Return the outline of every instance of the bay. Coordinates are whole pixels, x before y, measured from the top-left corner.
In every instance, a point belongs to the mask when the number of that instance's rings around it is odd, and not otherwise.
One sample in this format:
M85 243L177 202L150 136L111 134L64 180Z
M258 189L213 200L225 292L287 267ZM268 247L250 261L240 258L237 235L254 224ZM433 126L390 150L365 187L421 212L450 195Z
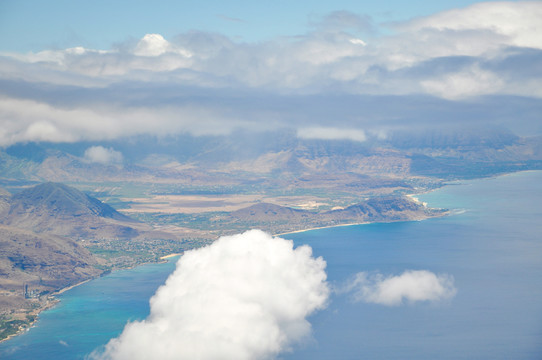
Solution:
M145 318L149 312L149 299L175 268L175 258L171 258L167 263L143 265L129 270L116 271L108 275L88 282L69 290L58 296L60 303L53 308L41 313L37 324L26 333L0 344L0 359L82 359L100 345L105 344L110 338L118 336L127 322Z
M456 183L420 197L431 206L453 209L454 215L417 222L376 224L320 230L291 236L297 241L305 241L313 247L315 254L323 256L327 260L329 280L338 286L358 271L376 271L386 274L398 275L407 269L424 270L453 275L458 293L450 302L437 304L419 303L393 307L353 302L348 296L334 296L328 309L312 318L315 341L302 349L283 357L287 359L361 359L542 359L542 188L542 172L526 172L495 178Z
M281 236L294 240L296 245L309 244L316 256L321 256L326 260L329 283L335 288L341 288L359 271L377 272L387 275L398 275L407 270L424 270L453 276L457 294L450 300L436 303L420 302L389 306L356 302L348 293L334 293L326 310L317 313L310 318L313 328L312 339L282 355L282 359L529 359L542 359L542 171L532 171L487 179L458 182L419 197L430 206L452 209L453 215L422 221L363 225L322 229ZM149 310L148 300L174 269L174 260L164 264L152 264L114 273L81 285L62 294L60 305L42 313L36 326L23 335L0 344L0 359L80 359L121 332L127 321L145 318Z

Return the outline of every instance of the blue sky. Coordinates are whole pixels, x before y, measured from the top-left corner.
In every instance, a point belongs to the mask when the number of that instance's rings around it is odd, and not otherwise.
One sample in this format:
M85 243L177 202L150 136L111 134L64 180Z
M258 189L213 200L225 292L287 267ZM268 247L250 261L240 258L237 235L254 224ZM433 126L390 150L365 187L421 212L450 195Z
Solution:
M21 52L80 46L91 48L107 49L113 44L131 38L140 38L149 33L159 33L167 38L192 30L218 32L238 41L254 42L281 36L293 36L303 34L309 30L312 22L333 11L342 10L370 16L376 24L404 20L418 16L423 16L456 7L463 7L481 1L467 0L441 0L437 1L419 0L363 1L341 0L287 1L283 0L271 1L222 1L218 0L182 1L163 0L155 1L113 1L105 0L85 1L1 0L0 5L0 28L2 39L0 50Z
M348 139L362 142L372 136L385 137L391 131L459 127L503 127L521 135L542 134L542 1L413 1L361 2L347 1L275 2L213 1L184 2L164 1L147 2L137 1L0 1L0 146L31 141L73 142L106 140L145 134L158 136L175 134L224 135L236 130L264 131L288 128L302 137Z

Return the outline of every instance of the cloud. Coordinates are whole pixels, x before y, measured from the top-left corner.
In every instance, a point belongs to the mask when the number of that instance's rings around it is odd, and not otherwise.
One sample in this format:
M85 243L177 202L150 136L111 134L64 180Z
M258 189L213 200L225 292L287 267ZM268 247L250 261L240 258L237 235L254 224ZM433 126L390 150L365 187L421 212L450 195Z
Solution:
M301 138L310 139L337 140L351 140L361 142L365 141L367 139L366 135L364 131L360 129L345 129L326 127L311 127L305 128L298 129L297 135Z
M224 135L238 128L260 131L291 127L301 136L334 136L342 139L351 129L362 129L368 133L398 126L416 128L430 122L435 126L441 124L498 122L504 116L494 109L507 107L506 113L519 114L508 118L506 125L514 128L518 122L526 133L539 131L533 118L542 98L540 83L542 79L542 41L538 33L542 2L487 2L393 24L375 24L365 16L345 11L333 12L318 19L306 34L290 38L282 37L256 43L237 42L220 34L192 31L167 39L159 34L148 34L138 40L127 41L110 49L87 49L80 47L23 54L0 53L0 142L3 146L26 141L52 141L105 140L141 134L159 135L163 134ZM518 97L529 98L535 108L527 109L518 104ZM390 26L392 31L379 31L378 27ZM359 130L355 137L358 141L364 138ZM529 119L522 119L520 113L528 114ZM327 134L320 129L332 130Z
M435 302L450 299L455 295L457 291L454 285L454 278L445 274L437 275L429 271L423 270L408 270L397 276L385 276L379 273L373 273L361 272L356 274L354 278L342 291L347 292L352 294L354 301L372 303L389 306L395 306L403 304L404 301L411 303L422 301Z
M451 73L440 77L422 81L421 86L430 92L443 98L452 99L461 99L498 92L504 86L504 81L499 78L498 75L490 71L481 70L477 65L471 67L455 73Z
M190 57L193 55L191 53L183 49L174 47L173 45L166 40L159 34L146 34L137 44L133 52L136 56L144 56L155 57L169 52L178 54L185 57Z
M92 163L109 164L117 164L122 163L123 159L122 153L111 148L105 148L102 146L92 146L85 150L84 156L85 160L86 160Z
M121 105L108 103L113 99L105 95L97 104L95 98L88 103L88 95L82 95L79 104L51 104L47 101L38 101L0 96L0 146L7 146L20 142L36 141L67 142L104 140L144 134L159 136L173 134L190 133L194 135L222 135L230 133L233 128L242 126L250 130L250 125L229 116L227 111L220 107L209 107L204 104L180 104L156 106L139 106L135 104ZM78 96L72 89L72 99ZM129 96L128 103L133 100ZM106 92L101 89L97 92Z
M356 94L415 94L422 93L450 98L441 92L433 92L433 87L427 85L427 81L437 81L440 76L451 77L468 72L461 62L435 73L433 69L423 69L426 63L435 59L463 56L476 57L479 71L491 77L498 77L486 60L510 57L509 47L542 50L542 40L537 36L542 9L542 2L490 2L453 10L394 24L395 32L377 35L376 30L369 39L359 38L359 31L368 31L375 26L368 17L345 11L331 12L316 23L315 30L299 37L290 39L280 38L253 44L237 43L221 35L192 31L167 40L159 34L147 34L135 44L127 43L110 50L96 50L77 47L64 50L47 50L36 53L20 54L2 54L7 59L16 59L20 64L6 63L5 77L26 77L27 70L16 70L29 62L40 70L41 77L49 71L49 81L65 81L71 76L74 85L100 82L104 84L129 80L210 87L255 88L281 92L325 93L330 90ZM501 80L503 86L489 87L465 95L509 93L509 77ZM541 78L539 71L534 67L529 74L531 78ZM510 66L508 72L524 72L525 68Z
M310 333L310 324L305 317L325 307L328 296L324 259L313 258L311 248L307 246L293 248L293 241L276 238L255 229L238 235L222 237L210 246L186 252L177 263L177 269L150 300L151 310L148 319L127 324L121 335L108 343L102 355L94 354L95 359L269 359L287 350L294 344L306 338Z
M424 17L411 20L397 26L400 29L412 32L422 32L430 30L441 31L470 32L476 31L480 33L493 34L499 37L500 45L523 47L542 48L542 38L538 35L541 29L542 5L535 1L501 1L497 2L486 2L474 4L462 9L455 9ZM486 50L496 44L490 43L481 49Z

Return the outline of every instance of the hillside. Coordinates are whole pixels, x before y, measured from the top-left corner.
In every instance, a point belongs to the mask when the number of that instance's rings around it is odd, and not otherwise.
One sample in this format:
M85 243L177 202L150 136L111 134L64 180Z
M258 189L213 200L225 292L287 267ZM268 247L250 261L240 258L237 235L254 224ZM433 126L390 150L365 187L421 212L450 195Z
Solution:
M229 216L240 221L249 223L282 222L298 222L303 220L307 220L310 216L315 216L315 214L305 210L299 210L268 203L260 203L232 212Z
M38 311L52 303L48 295L64 288L98 276L106 269L122 266L132 266L142 262L156 260L157 256L179 251L183 245L175 235L153 230L149 225L140 223L118 212L110 206L72 187L56 183L45 183L24 190L12 196L8 192L0 190L0 340L23 326L28 326L29 322Z
M99 260L86 249L74 241L64 237L46 234L37 234L31 231L8 226L0 225L0 340L22 329L29 326L40 310L55 302L49 295L61 289L95 277L100 275L103 271L99 266Z
M133 220L126 216L118 212L110 206L72 187L59 183L47 182L22 191L11 198L11 206L10 215L14 213L42 211L53 213L56 216L66 216L81 217L94 216L132 222Z
M416 220L425 218L432 215L442 215L444 211L440 210L427 208L418 202L406 197L383 197L379 198L372 198L362 203L350 206L343 209L339 209L326 212L321 215L323 219L330 221L343 221L347 220L358 222L386 222L395 221Z
M6 302L24 300L22 289L24 284L28 285L30 290L40 293L48 293L99 275L103 271L96 267L100 262L85 248L74 241L66 238L47 234L37 234L27 230L0 225L0 288L3 292L7 291L12 292L12 296L4 297L0 296L0 308L5 309Z
M276 233L307 229L313 227L322 227L349 224L373 222L383 222L417 220L424 219L430 217L446 215L447 211L442 209L431 209L408 197L378 197L344 208L318 212L291 208L267 203L260 203L232 212L226 218L228 222L245 224L250 227L257 227Z
M31 230L38 233L45 233L71 237L75 239L102 238L106 237L113 238L131 238L138 235L138 230L133 226L139 226L134 220L118 212L108 205L74 188L62 184L49 182L22 191L9 199L9 208L0 222L6 225Z

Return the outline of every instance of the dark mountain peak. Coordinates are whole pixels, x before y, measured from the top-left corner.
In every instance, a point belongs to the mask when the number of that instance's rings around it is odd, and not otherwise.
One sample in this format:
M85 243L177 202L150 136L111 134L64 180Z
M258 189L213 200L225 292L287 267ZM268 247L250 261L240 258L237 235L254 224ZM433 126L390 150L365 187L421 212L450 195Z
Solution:
M73 187L61 183L47 182L24 190L12 197L11 204L12 211L16 209L21 210L35 209L36 210L45 210L49 213L76 217L83 216L95 216L127 221L131 219L118 212L110 206L88 195Z

